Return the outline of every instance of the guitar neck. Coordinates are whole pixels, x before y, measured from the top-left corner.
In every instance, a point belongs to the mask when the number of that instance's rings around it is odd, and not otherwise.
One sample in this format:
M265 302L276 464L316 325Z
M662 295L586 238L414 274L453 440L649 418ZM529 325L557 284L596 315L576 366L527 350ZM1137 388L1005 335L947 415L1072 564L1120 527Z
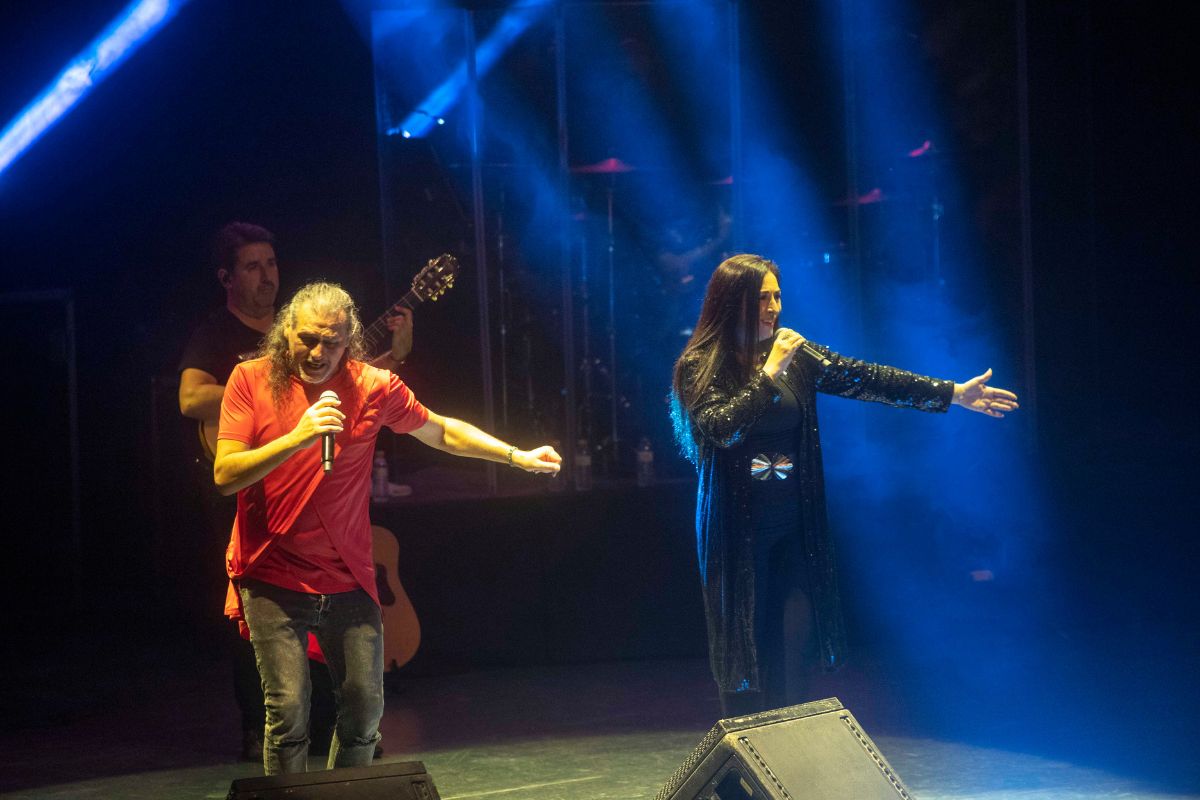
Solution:
M402 298L393 304L364 330L364 340L368 356L372 355L377 352L380 344L386 337L388 333L387 321L393 314L393 309L397 306L401 306L410 310L414 309L422 300L419 294L411 288Z

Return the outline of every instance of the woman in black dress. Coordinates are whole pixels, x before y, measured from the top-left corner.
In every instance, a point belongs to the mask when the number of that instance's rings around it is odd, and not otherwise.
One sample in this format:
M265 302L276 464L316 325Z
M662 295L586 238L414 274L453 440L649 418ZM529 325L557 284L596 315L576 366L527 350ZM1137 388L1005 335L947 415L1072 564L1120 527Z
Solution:
M961 384L843 357L778 324L781 308L778 265L759 256L741 253L721 263L709 281L699 320L674 369L672 409L677 441L698 470L697 545L706 612L711 666L726 717L804 701L807 671L818 662L828 671L842 665L845 637L836 579L834 548L827 525L815 392L821 392L932 412L946 412L954 404L997 418L1018 407L1016 394L987 386L991 371Z

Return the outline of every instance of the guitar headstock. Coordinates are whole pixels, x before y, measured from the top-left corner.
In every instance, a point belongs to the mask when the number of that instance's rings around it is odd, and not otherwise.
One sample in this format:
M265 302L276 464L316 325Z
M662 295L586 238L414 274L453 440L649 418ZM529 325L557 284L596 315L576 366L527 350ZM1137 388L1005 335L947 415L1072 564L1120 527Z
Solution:
M444 253L430 260L412 280L412 290L421 301L430 300L435 301L451 287L460 268L459 264L455 257L447 253Z

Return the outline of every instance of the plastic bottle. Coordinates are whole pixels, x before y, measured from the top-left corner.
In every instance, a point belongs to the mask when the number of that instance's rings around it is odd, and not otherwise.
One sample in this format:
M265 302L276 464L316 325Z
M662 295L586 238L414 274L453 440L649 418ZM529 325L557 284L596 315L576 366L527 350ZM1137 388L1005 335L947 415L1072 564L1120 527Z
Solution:
M547 490L553 492L559 492L564 489L567 481L567 476L560 472L549 477L547 483ZM549 443L557 452L561 452L561 442L558 440L553 440Z
M592 488L592 459L587 440L582 438L578 442L574 460L574 481L576 490L584 491Z
M655 481L654 464L654 454L648 437L641 437L636 450L636 481L638 487L647 487L653 485Z
M372 499L377 502L387 500L389 496L389 469L385 451L377 450L374 457L372 471L371 494Z

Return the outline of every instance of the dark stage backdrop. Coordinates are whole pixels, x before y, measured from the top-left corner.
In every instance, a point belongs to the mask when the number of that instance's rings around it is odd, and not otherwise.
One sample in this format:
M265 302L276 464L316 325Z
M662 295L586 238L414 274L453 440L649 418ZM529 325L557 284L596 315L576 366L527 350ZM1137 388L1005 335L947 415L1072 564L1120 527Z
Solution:
M195 498L155 497L160 477L152 467L153 376L173 373L189 325L224 299L206 263L208 238L219 225L234 219L257 221L277 233L283 296L317 276L338 279L354 293L372 288L380 252L372 74L369 50L337 2L218 2L193 3L0 178L0 290L68 289L76 301L82 457L84 609L141 621L174 604L151 591L155 546L172 547L172 538L204 535L189 529L154 530L156 502L187 506ZM0 14L0 116L7 121L125 4L121 2L67 2L52 13L26 4L9 4ZM17 475L22 492L17 515L40 536L61 535L40 510L57 502L58 488L41 475ZM36 347L24 346L16 369L5 377L6 392L36 374L43 357ZM52 590L47 604L22 618L37 625L46 618L87 617L79 608L57 608ZM65 454L65 427L46 426L43 447ZM26 571L30 565L6 557L5 570ZM178 435L178 426L167 424L167 435Z
M357 293L378 293L381 248L372 65L368 46L338 2L195 2L0 178L0 292L68 289L76 304L80 401L83 605L67 607L51 578L42 602L22 613L17 624L147 618L158 609L152 579L156 474L151 456L152 377L173 371L188 325L221 296L204 263L206 236L231 218L258 221L278 233L284 295L315 276L339 278ZM1063 593L1078 597L1077 624L1096 606L1130 621L1185 622L1197 611L1189 571L1197 556L1194 536L1195 380L1188 356L1195 337L1196 192L1195 123L1188 76L1193 49L1174 20L1083 1L1035 9L1030 18L1030 81L1040 446L1068 500L1059 560ZM37 4L7 4L0 12L0 119L9 120L125 3L67 0L49 12ZM57 487L16 460L6 464L15 502L11 507L4 576L45 566L21 555L20 536L59 536L58 526L43 510L59 502ZM808 35L785 4L752 4L762 40L753 43L776 75L785 75ZM812 93L798 86L784 110L812 140L839 141L841 109L811 110ZM6 352L4 392L21 391L46 360L38 347L17 336ZM975 4L920 2L927 18L969 25ZM968 58L944 92L949 104L971 85ZM48 423L40 447L66 453L66 430ZM812 132L821 117L829 121L829 137Z

